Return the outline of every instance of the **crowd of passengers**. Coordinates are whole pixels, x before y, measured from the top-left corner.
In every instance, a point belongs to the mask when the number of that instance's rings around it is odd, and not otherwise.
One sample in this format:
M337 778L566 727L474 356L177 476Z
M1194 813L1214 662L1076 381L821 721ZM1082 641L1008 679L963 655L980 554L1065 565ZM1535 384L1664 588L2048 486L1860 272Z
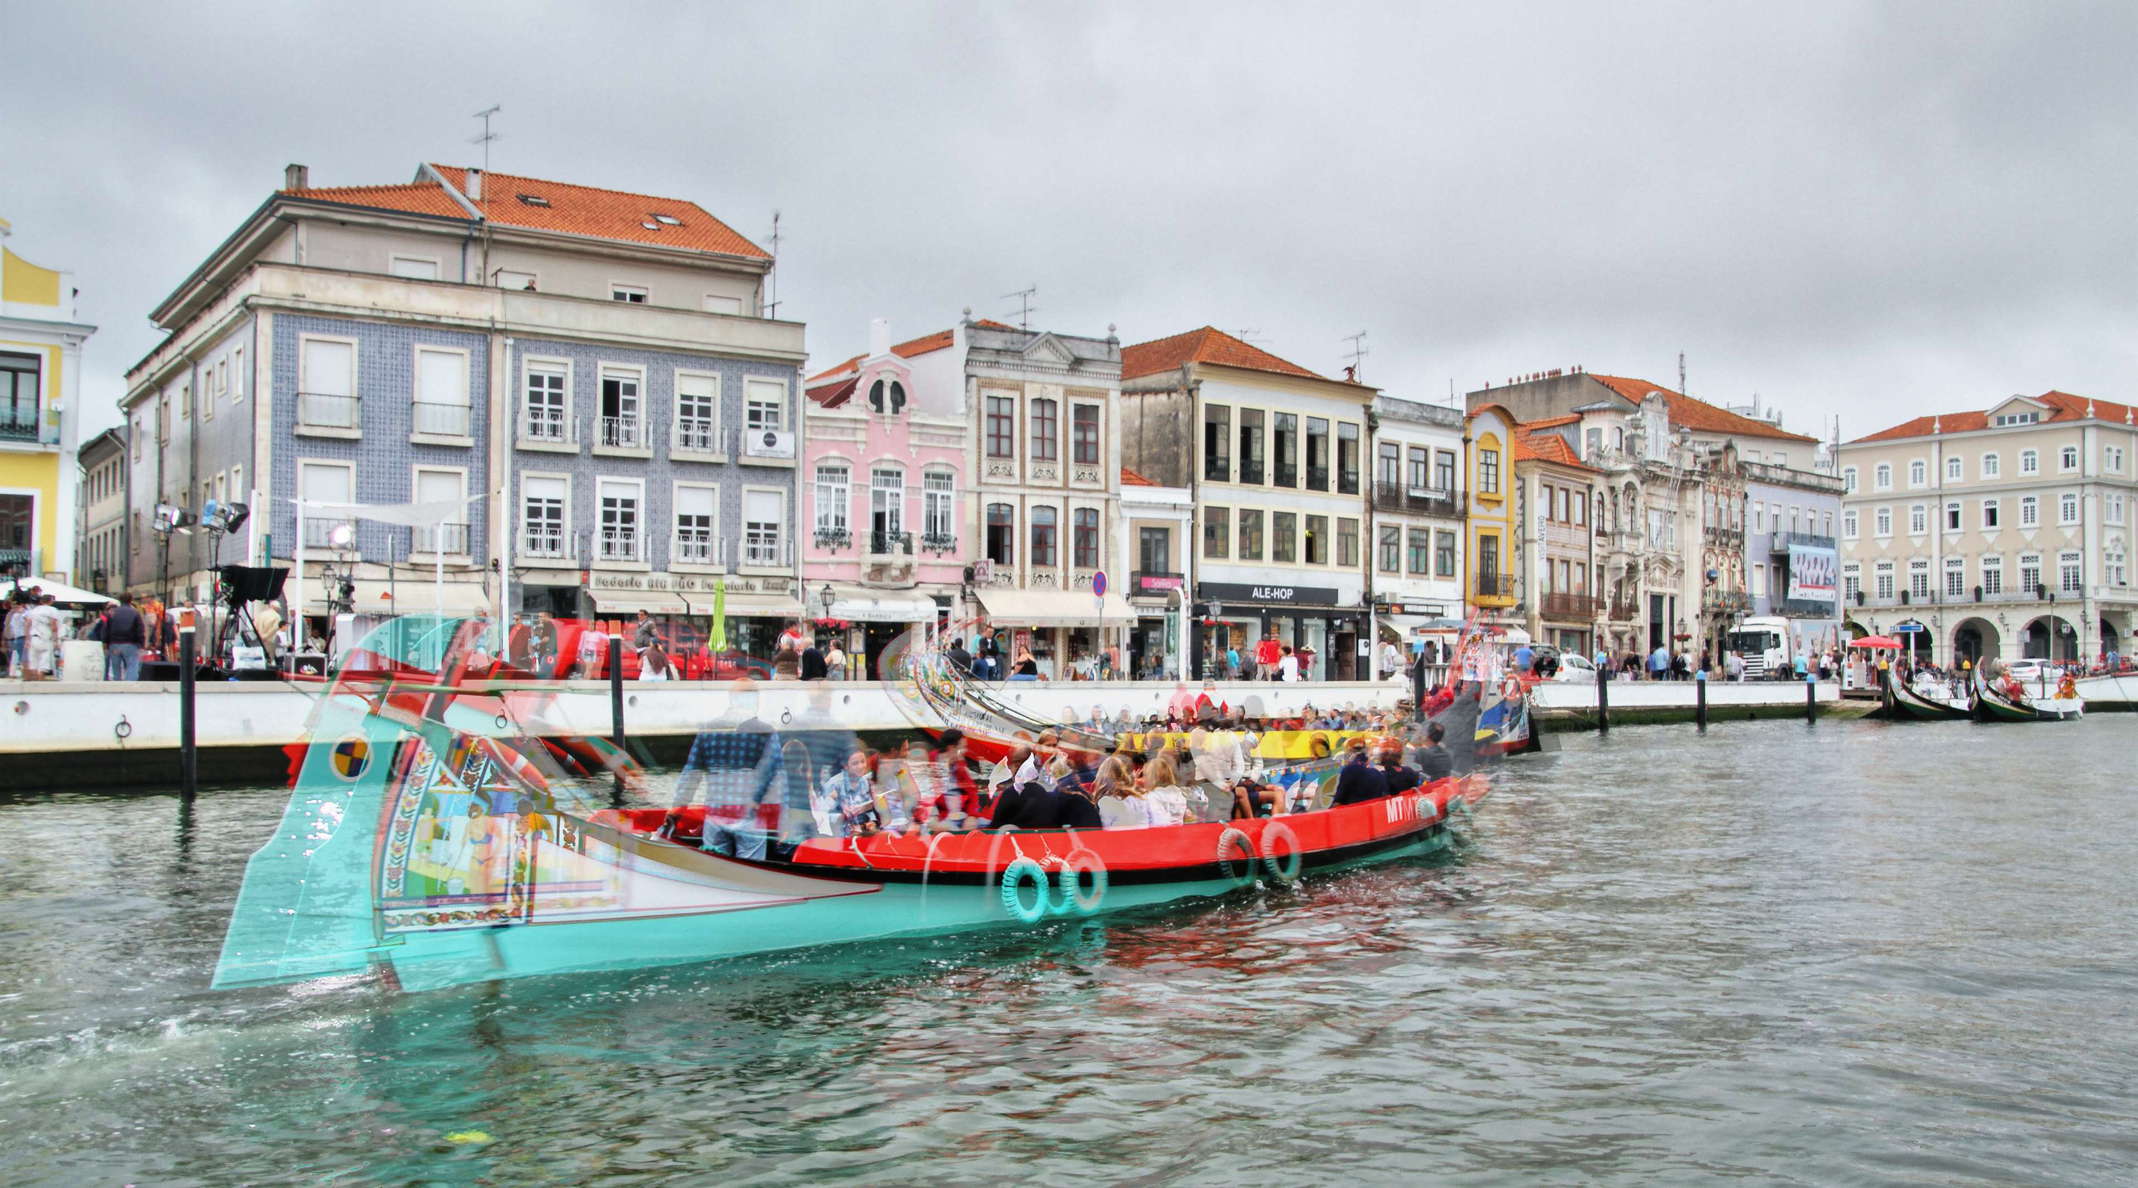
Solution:
M1323 783L1313 779L1289 783L1257 779L1249 770L1254 733L1201 726L1176 739L1154 733L1143 747L1116 745L1103 753L1065 745L1055 730L1018 742L1004 760L978 773L965 757L962 735L949 730L934 749L921 742L890 752L854 749L813 794L812 813L821 835L839 837L969 831L1013 826L1020 829L1088 828L1130 829L1245 818L1317 808ZM1436 722L1412 744L1393 736L1350 739L1328 803L1340 806L1403 793L1451 773L1453 761Z

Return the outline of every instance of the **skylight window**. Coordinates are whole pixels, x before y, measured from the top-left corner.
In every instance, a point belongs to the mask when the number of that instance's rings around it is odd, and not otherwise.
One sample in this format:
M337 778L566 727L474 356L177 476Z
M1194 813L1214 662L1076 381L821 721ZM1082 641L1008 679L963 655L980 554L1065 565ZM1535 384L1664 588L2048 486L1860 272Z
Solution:
M656 212L651 216L657 223L668 226L680 226L682 222L679 218L670 214Z
M530 206L543 207L551 206L549 199L543 196L525 193L520 193L515 196L522 203Z

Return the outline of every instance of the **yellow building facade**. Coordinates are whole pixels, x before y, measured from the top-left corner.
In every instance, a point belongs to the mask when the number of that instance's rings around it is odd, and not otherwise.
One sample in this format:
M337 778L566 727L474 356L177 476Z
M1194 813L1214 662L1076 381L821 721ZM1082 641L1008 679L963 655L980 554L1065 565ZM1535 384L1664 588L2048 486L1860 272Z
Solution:
M75 320L73 278L66 272L39 266L0 242L0 580L9 575L75 582L75 453L78 435L81 346L96 328ZM0 237L11 229L0 220Z
M1515 483L1512 469L1516 421L1499 405L1487 405L1470 413L1465 426L1466 460L1470 490L1470 513L1465 557L1467 602L1490 621L1510 613L1517 600L1514 572L1515 516Z

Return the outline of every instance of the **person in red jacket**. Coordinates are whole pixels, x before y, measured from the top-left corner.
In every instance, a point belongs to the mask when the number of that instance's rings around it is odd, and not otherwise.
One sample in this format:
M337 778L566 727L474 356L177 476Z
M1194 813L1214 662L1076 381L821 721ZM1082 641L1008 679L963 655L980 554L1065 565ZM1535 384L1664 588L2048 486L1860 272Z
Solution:
M1256 646L1256 680L1271 681L1277 679L1277 670L1282 658L1283 649L1281 643L1273 633L1266 633L1264 639Z

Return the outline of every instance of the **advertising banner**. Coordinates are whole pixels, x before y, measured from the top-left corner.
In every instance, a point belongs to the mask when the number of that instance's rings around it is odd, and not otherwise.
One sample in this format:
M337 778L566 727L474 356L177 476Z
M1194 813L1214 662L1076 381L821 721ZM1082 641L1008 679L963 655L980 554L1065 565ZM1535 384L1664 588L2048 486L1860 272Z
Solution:
M1792 600L1801 600L1831 604L1837 600L1838 561L1836 549L1792 543L1789 547L1789 577L1787 597Z

